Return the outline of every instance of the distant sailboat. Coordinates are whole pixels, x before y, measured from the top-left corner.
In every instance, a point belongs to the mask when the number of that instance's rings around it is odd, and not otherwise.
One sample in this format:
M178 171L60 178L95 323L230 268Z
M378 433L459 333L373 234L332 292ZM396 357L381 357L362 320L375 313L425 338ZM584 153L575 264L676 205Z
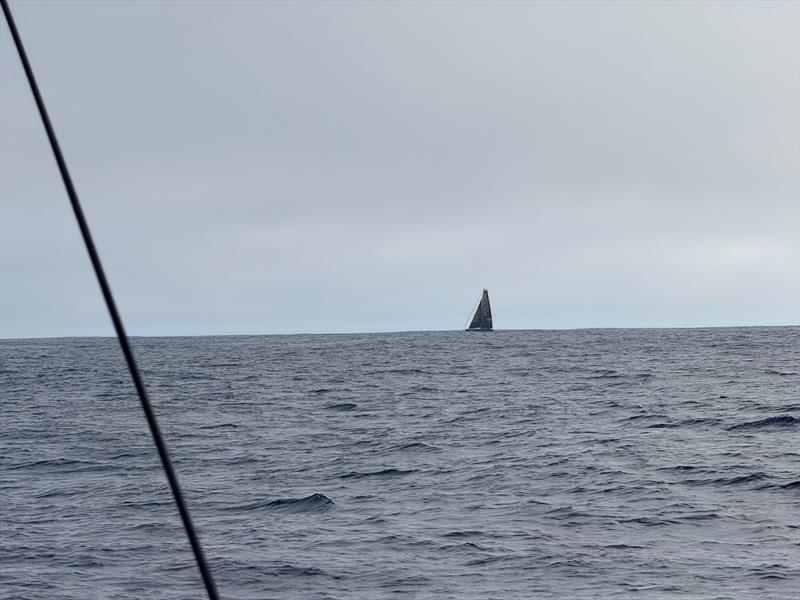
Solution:
M477 307L476 311L466 331L493 331L491 308L487 289L483 289L482 295Z

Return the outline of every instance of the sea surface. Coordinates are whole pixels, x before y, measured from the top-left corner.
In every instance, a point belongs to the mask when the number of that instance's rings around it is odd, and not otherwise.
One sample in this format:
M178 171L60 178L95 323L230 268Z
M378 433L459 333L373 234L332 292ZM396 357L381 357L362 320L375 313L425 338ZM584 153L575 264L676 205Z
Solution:
M799 598L800 589L800 328L765 328L457 332L133 339L137 355L223 599L536 598ZM115 338L0 340L0 598L13 599L203 598L203 588Z

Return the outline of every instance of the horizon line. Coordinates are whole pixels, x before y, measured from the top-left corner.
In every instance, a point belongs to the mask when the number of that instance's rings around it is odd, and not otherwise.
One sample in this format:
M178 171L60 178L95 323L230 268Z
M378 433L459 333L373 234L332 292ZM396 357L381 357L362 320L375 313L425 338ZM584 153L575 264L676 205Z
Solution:
M266 337L289 336L323 336L346 335L371 335L417 333L434 333L467 332L463 329L428 329L424 330L397 330L350 332L302 332L280 333L213 333L191 334L163 334L147 335L127 334L131 338L181 338L204 337ZM694 329L735 329L758 328L783 328L800 327L800 322L791 324L767 325L711 325L663 326L600 326L578 327L542 328L515 328L511 329L495 328L492 332L570 331L619 330L671 330ZM13 336L7 337L0 334L0 341L75 339L117 339L116 335L69 335Z

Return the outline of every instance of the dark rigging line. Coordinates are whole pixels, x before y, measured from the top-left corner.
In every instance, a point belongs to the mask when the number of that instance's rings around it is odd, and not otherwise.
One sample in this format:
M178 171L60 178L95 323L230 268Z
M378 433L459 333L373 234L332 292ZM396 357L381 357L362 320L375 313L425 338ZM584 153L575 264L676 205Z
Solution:
M79 200L49 117L21 39L12 16L7 0L0 0L5 18L10 30L37 106L79 227L124 355L164 469L176 504L210 600L219 600L218 592L203 552L199 539L195 530L164 440L154 413L114 299L105 275L87 223L84 216Z

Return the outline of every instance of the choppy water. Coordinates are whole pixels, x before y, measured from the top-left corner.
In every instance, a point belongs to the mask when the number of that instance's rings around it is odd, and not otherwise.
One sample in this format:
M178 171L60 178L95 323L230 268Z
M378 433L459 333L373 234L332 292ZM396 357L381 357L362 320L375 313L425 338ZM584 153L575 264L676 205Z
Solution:
M650 598L797 598L800 590L800 334L797 327L743 329L523 331L477 334L460 332L270 337L139 338L134 343L223 598ZM203 590L114 339L0 341L1 441L0 598L200 598Z

